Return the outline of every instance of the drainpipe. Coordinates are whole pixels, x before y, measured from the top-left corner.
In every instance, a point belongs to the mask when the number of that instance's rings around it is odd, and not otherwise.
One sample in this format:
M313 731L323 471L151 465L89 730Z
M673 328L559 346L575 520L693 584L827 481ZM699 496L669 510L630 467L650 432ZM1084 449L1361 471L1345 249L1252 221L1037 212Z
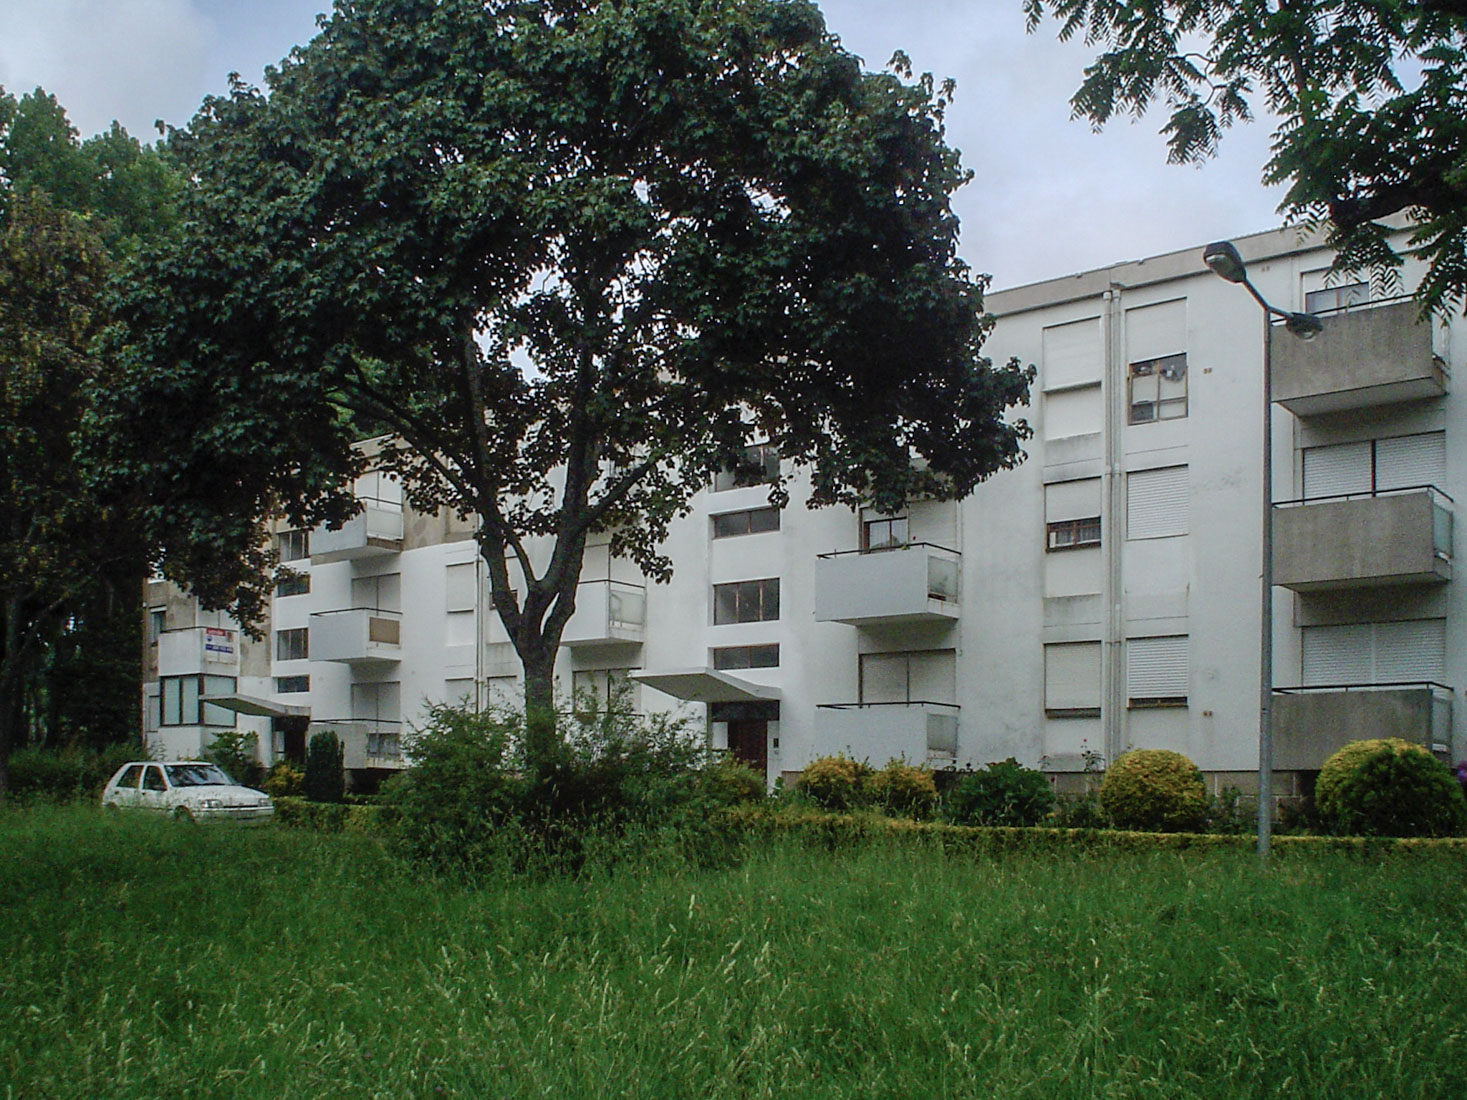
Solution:
M1105 575L1102 586L1105 612L1102 628L1102 707L1104 764L1108 766L1124 750L1125 678L1123 580L1122 572L1125 505L1122 438L1126 421L1126 396L1121 285L1113 283L1103 296L1106 303L1103 334L1105 353L1103 381L1105 400L1103 428L1104 464L1104 511L1102 544Z

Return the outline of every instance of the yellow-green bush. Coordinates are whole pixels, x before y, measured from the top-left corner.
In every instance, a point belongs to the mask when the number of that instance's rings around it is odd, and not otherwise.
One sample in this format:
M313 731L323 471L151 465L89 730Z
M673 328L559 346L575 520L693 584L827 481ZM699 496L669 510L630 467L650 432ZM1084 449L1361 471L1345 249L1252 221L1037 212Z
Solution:
M263 783L262 789L273 798L288 797L302 797L304 793L305 774L303 769L299 768L288 762L282 761L272 766Z
M823 808L834 810L846 810L860 806L865 796L864 784L873 771L867 764L845 757L844 754L819 758L807 765L796 782L796 788Z
M1168 750L1142 749L1128 752L1117 758L1106 771L1100 786L1099 797L1102 808L1114 824L1123 829L1169 832L1196 831L1205 825L1208 805L1205 784L1199 769L1184 755Z
M753 769L729 756L724 756L699 771L699 786L718 805L727 806L760 801L766 794L765 778Z
M937 804L938 797L934 775L928 768L909 765L901 759L893 759L882 769L867 776L864 782L867 799L871 804L889 814L922 819L930 817Z
M1422 746L1397 738L1361 740L1347 744L1325 761L1315 786L1315 803L1323 820L1336 832L1353 835L1415 837L1458 836L1467 831L1467 800L1453 775Z

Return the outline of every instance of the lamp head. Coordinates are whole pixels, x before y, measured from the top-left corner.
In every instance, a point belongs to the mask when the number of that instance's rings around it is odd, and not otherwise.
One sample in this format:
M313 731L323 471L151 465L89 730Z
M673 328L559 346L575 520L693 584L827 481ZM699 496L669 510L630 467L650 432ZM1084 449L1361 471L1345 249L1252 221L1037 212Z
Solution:
M1245 283L1247 279L1247 270L1239 252L1230 241L1213 242L1205 247L1203 257L1205 264L1216 274L1232 283Z
M1323 325L1320 319L1312 314L1306 313L1290 313L1285 315L1284 326L1291 334L1300 339L1306 341L1312 340L1322 332Z

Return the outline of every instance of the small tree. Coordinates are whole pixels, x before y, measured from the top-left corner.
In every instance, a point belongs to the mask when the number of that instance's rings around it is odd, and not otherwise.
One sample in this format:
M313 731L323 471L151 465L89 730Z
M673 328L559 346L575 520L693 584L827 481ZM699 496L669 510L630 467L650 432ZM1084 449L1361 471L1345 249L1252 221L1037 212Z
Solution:
M329 730L316 733L311 738L307 749L305 791L307 799L319 802L339 802L343 800L345 787L342 744L334 732Z

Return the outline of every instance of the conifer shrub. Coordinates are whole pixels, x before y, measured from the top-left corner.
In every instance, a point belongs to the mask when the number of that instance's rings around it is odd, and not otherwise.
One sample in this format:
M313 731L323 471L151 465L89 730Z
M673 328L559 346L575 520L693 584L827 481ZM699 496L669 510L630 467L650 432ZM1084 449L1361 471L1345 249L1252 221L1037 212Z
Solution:
M935 778L930 769L907 764L903 759L892 759L885 767L866 776L864 782L866 801L887 814L921 820L931 817L938 800Z
M305 794L309 800L317 802L341 802L344 796L345 780L343 761L343 748L337 735L331 731L321 731L311 737L307 750L305 781Z
M947 817L956 824L990 826L1034 826L1045 820L1056 807L1056 796L1047 777L1037 770L1024 767L1011 757L1002 761L989 763L982 769L963 775L948 794L946 802Z
M1107 769L1101 782L1099 796L1102 809L1118 828L1146 831L1177 832L1197 831L1206 826L1208 807L1205 783L1199 769L1185 756L1170 750L1140 749L1121 754Z
M1467 800L1452 773L1422 746L1397 738L1361 740L1345 745L1325 762L1315 785L1315 803L1321 819L1332 831L1346 835L1411 837L1461 836L1467 833Z
M804 768L796 782L796 788L822 808L839 813L862 807L867 794L865 785L873 770L865 763L839 754L815 759Z

